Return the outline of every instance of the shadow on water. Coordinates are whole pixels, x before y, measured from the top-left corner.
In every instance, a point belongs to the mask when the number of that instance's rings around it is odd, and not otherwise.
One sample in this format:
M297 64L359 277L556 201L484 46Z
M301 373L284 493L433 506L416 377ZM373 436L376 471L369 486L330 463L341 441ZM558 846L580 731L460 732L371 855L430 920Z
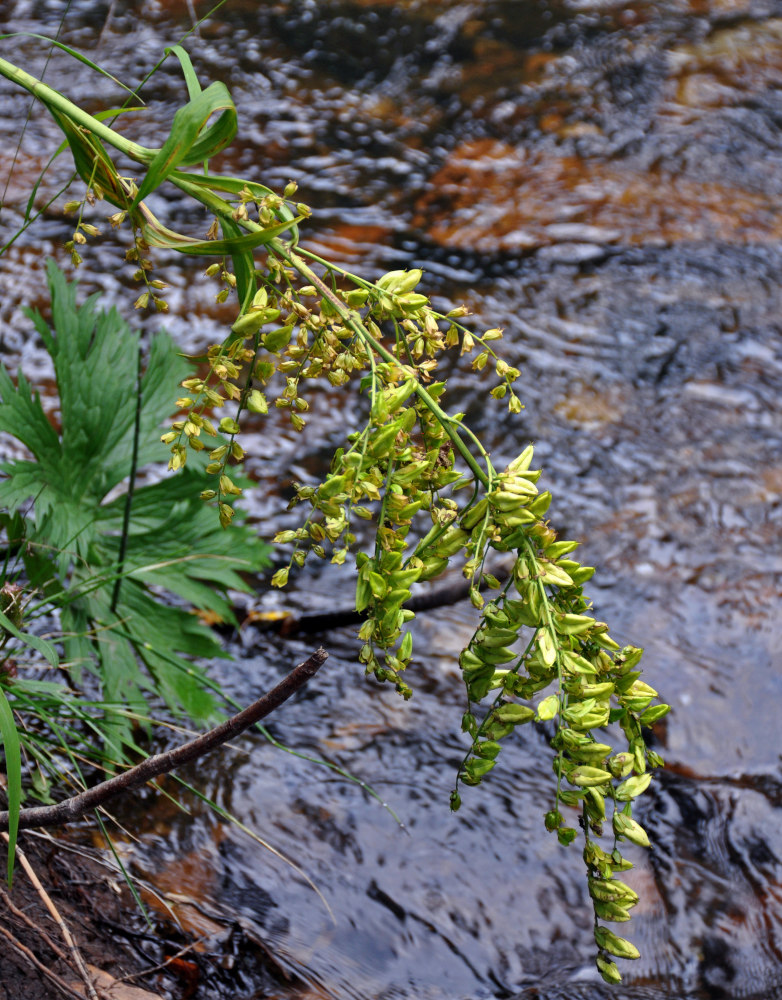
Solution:
M599 567L594 604L619 638L645 646L648 677L675 709L655 735L668 765L641 817L655 844L627 877L642 895L632 933L643 955L613 992L595 981L589 912L578 861L544 835L540 816L551 787L543 730L531 729L455 818L447 810L448 791L463 751L456 655L473 628L472 611L459 605L419 617L417 694L409 705L362 681L350 629L320 637L332 656L310 689L272 721L275 738L352 771L397 812L405 829L359 786L250 738L243 752L204 763L190 778L298 863L324 894L333 919L300 876L193 801L191 818L151 802L132 862L166 890L190 897L177 911L200 934L217 933L209 915L240 921L298 980L257 997L488 998L762 998L782 996L782 833L779 725L780 576L782 229L782 8L771 0L544 0L254 2L231 0L191 41L203 77L226 79L240 108L241 138L220 164L277 185L295 177L315 211L308 244L366 274L419 264L442 302L468 301L481 325L505 327L505 358L521 369L525 412L515 424L487 409L464 374L449 378L473 424L509 459L532 438L555 496L552 523L584 540L587 560ZM129 81L140 77L191 23L186 0L114 3L72 3L62 34ZM280 482L316 475L351 415L326 392L313 406L313 443L292 438L284 426L255 431L253 514L269 534L283 523L274 505ZM40 304L42 264L71 234L54 208L0 260L2 339L33 378L46 376L46 361L18 307ZM170 328L188 351L220 338L227 314L189 266L160 257L160 272L172 284ZM221 680L243 701L310 650L303 642L272 639L250 626L235 641L236 660ZM3 233L18 225L32 180L59 140L52 122L33 113L3 210ZM117 101L111 87L53 55L46 77L90 108ZM107 235L91 254L106 270L81 276L119 302L134 294L119 244ZM350 605L350 578L314 574L284 599L300 609ZM179 74L168 65L146 94L160 138L182 89ZM8 25L54 33L59 5L11 0ZM27 101L3 82L2 183ZM8 54L40 73L44 58L37 42L19 39ZM232 986L206 983L203 996L252 995L253 985L237 977ZM37 200L68 174L59 159ZM175 200L157 207L181 220L183 209Z

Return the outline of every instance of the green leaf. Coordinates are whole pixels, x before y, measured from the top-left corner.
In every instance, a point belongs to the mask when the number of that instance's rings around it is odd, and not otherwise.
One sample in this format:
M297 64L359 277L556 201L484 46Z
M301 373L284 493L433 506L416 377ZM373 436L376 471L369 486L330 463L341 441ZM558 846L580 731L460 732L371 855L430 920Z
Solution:
M236 134L237 124L236 108L225 85L216 81L205 90L201 91L176 112L169 137L150 164L131 207L135 210L144 198L162 184L174 169L180 166L187 166L209 159L227 146ZM217 112L219 116L214 124L205 129L206 124L210 117Z
M114 310L100 311L94 296L77 306L77 289L52 265L48 266L52 300L52 328L36 313L32 318L53 359L59 392L62 432L58 437L23 377L17 387L0 366L0 426L26 442L39 461L7 462L1 468L9 477L0 484L0 501L14 511L33 497L34 520L27 520L23 558L31 581L60 605L64 648L77 684L84 668L98 678L107 707L101 720L85 719L102 737L110 757L120 760L122 746L132 746L132 728L125 709L144 716L150 691L160 695L172 711L198 721L213 718L216 703L203 669L194 662L226 655L216 637L188 608L206 609L229 623L234 621L227 591L249 589L241 574L254 572L267 562L268 547L240 523L225 533L199 495L208 482L198 455L180 475L134 489L127 532L124 523L126 495L105 499L131 472L138 391L139 338ZM165 333L152 340L140 398L138 466L166 456L159 439L161 421L170 414L179 381L191 370ZM58 663L53 646L8 625L8 631L46 656L54 667ZM126 540L121 582L113 608L121 539ZM173 595L188 606L172 606L164 595Z
M292 222L286 221L264 228L219 240L199 240L179 234L160 224L154 216L145 207L141 226L144 237L149 245L199 256L216 256L242 254L267 244L301 220L302 216L295 217Z
M21 780L21 752L18 732L11 708L4 691L0 687L0 734L4 747L9 816L8 835L9 841L8 846L7 879L10 887L12 881L18 832L18 823L22 797Z
M222 191L229 194L238 195L244 190L248 190L253 197L259 201L268 195L275 194L272 190L264 185L251 181L224 175L210 174L199 175L186 173L181 171L173 171L170 176L172 180L183 183L183 190L200 188L209 192ZM275 213L280 220L289 222L293 238L292 245L298 244L299 232L296 220L301 220L301 216L295 216L287 204L283 204Z
M128 209L128 185L122 181L112 160L101 141L94 133L76 125L71 118L49 106L49 111L65 135L74 160L74 165L81 179L89 186L96 184L100 186L106 198L113 204L122 209ZM138 147L137 159L142 159L144 151L142 147Z
M0 430L13 435L28 448L39 462L58 462L60 455L60 443L56 432L46 417L37 394L33 396L30 384L20 372L16 388L6 368L0 365Z
M27 37L36 38L44 42L48 45L55 46L65 52L73 58L114 82L124 90L140 100L135 91L127 86L118 78L77 50L56 39L33 32L20 31L0 35L0 39L19 37Z
M21 632L3 612L0 612L0 627L20 641L41 653L45 657L52 667L57 668L59 665L59 659L53 646L45 640L39 637L26 633Z
M237 249L232 255L233 270L237 281L237 293L240 304L241 302L240 315L245 313L258 289L252 250L241 251ZM226 239L234 241L240 239L243 232L237 224L221 218L220 222L223 234Z
M201 93L202 89L194 70L189 55L183 47L179 45L175 45L165 49L165 55L174 54L180 62L183 72L188 90L189 97L193 99Z

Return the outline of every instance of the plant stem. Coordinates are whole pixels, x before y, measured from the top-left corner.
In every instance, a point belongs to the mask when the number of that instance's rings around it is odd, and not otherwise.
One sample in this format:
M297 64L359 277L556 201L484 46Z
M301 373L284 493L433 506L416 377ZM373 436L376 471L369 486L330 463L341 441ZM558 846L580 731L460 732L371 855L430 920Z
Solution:
M124 567L130 523L130 517L135 485L138 462L138 452L142 403L141 368L141 348L139 343L137 355L136 394L136 405L134 421L134 432L129 480L123 515L122 533L120 540L117 563L117 575L114 585L111 602L111 614L116 614L124 571Z
M0 74L22 87L38 99L48 108L64 115L80 126L138 162L148 164L158 150L148 148L129 140L84 111L59 93L18 67L4 59L0 58Z

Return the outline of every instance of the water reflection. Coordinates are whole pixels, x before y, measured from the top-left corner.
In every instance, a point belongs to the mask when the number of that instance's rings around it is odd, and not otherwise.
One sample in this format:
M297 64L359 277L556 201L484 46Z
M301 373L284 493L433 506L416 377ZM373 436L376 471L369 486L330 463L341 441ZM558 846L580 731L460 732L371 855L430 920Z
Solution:
M295 858L328 899L336 924L303 880L193 802L195 820L151 812L137 864L169 886L181 877L203 910L233 914L302 978L269 996L428 998L772 997L782 995L780 866L779 625L782 346L780 340L782 257L780 246L782 11L773 0L521 0L229 2L189 43L196 66L232 87L244 124L241 139L219 164L280 186L293 176L316 209L311 245L363 273L419 264L442 301L468 301L484 325L505 327L507 360L522 370L526 411L512 426L482 403L463 374L450 377L471 419L505 458L534 438L556 497L552 520L585 541L585 560L600 567L595 605L621 638L646 645L649 676L677 709L656 735L669 766L642 818L656 844L628 877L643 895L632 934L644 957L625 972L631 986L612 992L594 982L589 910L577 861L543 835L539 816L550 784L543 731L531 730L456 818L445 807L462 749L454 656L473 624L469 608L456 607L420 616L418 693L410 705L362 682L350 630L322 637L333 655L314 686L272 723L276 737L347 768L374 787L405 821L407 833L360 787L254 742L249 756L209 762L196 775L207 791ZM185 0L138 5L117 0L108 7L76 2L67 13L62 36L133 81L192 23ZM46 365L18 306L40 303L42 261L70 236L69 226L53 208L0 262L2 339L33 377ZM351 415L325 392L310 420L317 442L258 427L254 514L266 527L281 479L316 475ZM161 257L161 275L172 283L170 328L189 352L218 337L227 316L192 270ZM277 641L249 628L224 683L244 700L308 650L304 643ZM1 216L5 233L21 220L28 184L59 141L54 124L36 111ZM114 89L54 55L46 75L90 108L117 102ZM135 297L116 242L106 235L98 251L107 271L82 277L119 302ZM286 600L309 608L351 603L349 577L313 576ZM160 142L183 87L172 65L148 89L153 127ZM17 0L8 12L15 28L55 31L62 7ZM28 104L3 82L2 168ZM19 40L10 55L40 73L44 57L37 42ZM61 157L37 200L68 176ZM182 212L174 200L160 212Z

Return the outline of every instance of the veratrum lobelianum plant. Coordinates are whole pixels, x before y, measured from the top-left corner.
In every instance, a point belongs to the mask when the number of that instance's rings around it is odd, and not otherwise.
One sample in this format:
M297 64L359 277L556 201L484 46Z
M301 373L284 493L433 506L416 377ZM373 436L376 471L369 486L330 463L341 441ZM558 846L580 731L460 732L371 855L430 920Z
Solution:
M127 254L143 287L135 305L166 311L162 282L152 279L151 248L162 247L213 258L205 273L220 282L219 302L235 294L239 313L226 339L208 350L208 373L183 379L179 417L163 438L171 450L170 469L183 469L192 453L207 451L212 485L201 493L225 527L233 519L233 498L242 492L231 467L243 454L238 438L244 409L263 415L271 406L285 411L296 431L306 427L308 383L354 387L368 396L369 414L333 456L329 473L318 486L298 486L296 499L309 511L299 529L281 532L274 541L292 546L289 563L271 582L284 587L290 571L312 555L339 563L353 558L357 571L356 608L365 614L359 658L370 675L393 684L405 698L412 694L404 673L412 659L411 586L439 577L452 562L460 562L481 620L460 659L466 694L462 728L471 741L458 775L450 806L460 806L459 785L477 785L495 765L504 739L533 719L553 721L554 788L544 824L566 845L578 835L561 810L575 808L582 833L588 886L594 909L598 971L609 984L622 979L613 958L638 958L637 948L605 925L627 921L639 897L617 875L633 866L622 854L623 842L650 843L631 811L663 760L644 742L644 730L670 709L654 702L657 692L639 679L640 648L619 646L595 617L582 587L594 571L572 558L577 542L559 539L546 517L551 495L538 489L531 446L500 470L461 416L444 408L445 383L437 380L438 359L450 348L471 355L473 370L493 369L498 381L489 393L516 414L522 407L513 385L520 374L494 352L500 329L477 334L463 325L464 307L441 314L418 289L421 270L393 271L369 282L298 246L298 224L311 214L307 205L294 203L295 183L279 195L255 181L209 173L207 161L230 142L237 129L234 102L221 82L202 90L186 51L176 46L190 97L173 118L170 135L160 150L130 141L17 67L0 59L0 72L38 97L62 128L88 193L65 209L79 214L69 249L76 264L80 246L99 231L84 219L85 203L106 200L117 208L108 221L132 228L132 242ZM166 181L211 212L214 221L201 238L173 232L154 216L143 200ZM139 177L121 176L107 150L112 147L139 164ZM355 518L371 522L375 540L370 552L357 547ZM486 568L490 554L501 553L511 568L505 584ZM608 724L617 723L625 744L619 748L603 741ZM219 431L229 440L206 445Z

